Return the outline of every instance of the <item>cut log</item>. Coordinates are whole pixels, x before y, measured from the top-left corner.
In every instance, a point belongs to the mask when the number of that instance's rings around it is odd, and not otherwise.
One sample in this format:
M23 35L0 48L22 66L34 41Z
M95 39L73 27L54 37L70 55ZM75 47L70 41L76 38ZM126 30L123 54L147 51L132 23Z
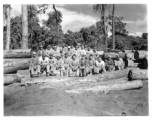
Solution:
M10 67L15 66L19 64L26 63L28 63L30 59L4 59L3 62L3 67L5 68L6 67Z
M138 81L130 81L122 83L119 83L107 85L102 85L91 87L83 87L76 89L68 90L64 90L68 93L74 93L79 94L83 93L87 91L98 92L103 92L107 93L112 90L125 90L130 89L141 88L143 86L143 82L140 80L136 80Z
M30 58L31 56L30 50L31 51L30 49L25 50L21 49L16 49L18 50L4 50L3 53L4 54L3 57L6 58L12 58L10 59L17 58Z
M130 81L135 80L140 80L138 79L144 80L148 80L148 70L144 70L140 69L141 70L129 70L128 74L128 78Z
M10 74L8 75L4 74L4 85L9 85L17 82L21 82L21 79L14 74Z
M103 54L103 58L106 59L107 59L110 55L112 59L116 59L119 54L124 60L125 56L125 53L121 52L119 53L111 52L107 52Z
M24 60L22 61L18 62L20 61L18 61L6 64L5 65L4 70L4 74L9 74L16 73L18 69L19 70L24 70L29 68L29 60Z
M146 51L135 51L134 53L134 57L136 60L145 58L146 57L147 57L148 52Z

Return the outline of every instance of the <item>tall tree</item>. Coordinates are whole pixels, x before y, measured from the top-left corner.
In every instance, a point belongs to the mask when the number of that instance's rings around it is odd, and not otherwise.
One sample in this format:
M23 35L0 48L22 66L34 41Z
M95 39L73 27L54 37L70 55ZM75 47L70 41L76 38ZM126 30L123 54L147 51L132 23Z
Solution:
M113 46L112 48L115 49L115 20L114 15L115 9L115 5L113 4L112 17L112 34Z
M97 4L93 6L94 11L100 13L101 25L102 29L101 27L102 31L101 35L103 32L104 36L105 48L107 48L107 42L108 32L107 28L108 30L107 18L106 13L108 6L107 4Z
M25 3L23 6L22 4L22 49L28 49L28 7Z
M7 30L6 35L6 44L5 49L8 50L10 49L10 12L11 6L8 4L7 4L3 6L4 11L3 12L4 17L6 17L2 19L4 20L3 23L5 23L5 18L7 19L6 22L6 26ZM4 27L4 26L3 25L3 27Z

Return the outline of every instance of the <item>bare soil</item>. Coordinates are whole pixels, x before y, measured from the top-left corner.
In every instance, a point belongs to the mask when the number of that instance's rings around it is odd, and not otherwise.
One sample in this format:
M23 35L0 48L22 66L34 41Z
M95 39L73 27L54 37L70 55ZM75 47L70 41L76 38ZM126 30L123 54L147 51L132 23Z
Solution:
M50 88L44 89L40 89L38 84L33 84L27 87L17 85L17 83L8 86L4 86L4 116L117 116L121 115L122 112L125 112L127 116L146 116L149 114L148 89L148 80L143 80L144 84L143 88L139 89L127 90L115 91L111 91L107 94L98 92L98 93L89 92L85 92L81 94L66 93L63 89L56 89Z

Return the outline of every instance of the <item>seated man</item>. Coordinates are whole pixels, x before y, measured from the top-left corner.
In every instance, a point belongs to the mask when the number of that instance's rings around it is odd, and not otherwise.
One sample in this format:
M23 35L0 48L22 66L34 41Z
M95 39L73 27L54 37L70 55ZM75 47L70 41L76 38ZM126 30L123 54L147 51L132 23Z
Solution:
M79 76L79 67L78 69L79 65L79 61L77 60L76 59L76 55L74 53L72 56L72 60L70 61L69 68L69 76Z
M113 71L114 69L114 62L111 58L111 55L110 57L109 55L107 60L105 60L106 66L106 70L109 71Z
M46 76L50 75L49 74L49 67L50 69L49 63L49 59L50 58L46 57L46 55L44 51L42 54L42 57L39 58L39 64L41 69L41 73L44 73L42 72L46 71Z
M92 75L94 72L95 63L95 59L94 59L92 54L91 53L88 61L88 64L87 73Z
M120 70L124 69L124 65L125 67L123 59L122 60L121 56L117 56L117 60L115 61L115 65L116 69L115 67L116 70Z
M59 70L60 74L60 76L63 76L64 67L63 66L63 58L62 60L61 56L58 55L56 58L57 58L56 63L56 70Z
M82 55L82 56L79 62L79 76L82 77L86 76L86 60L85 55Z
M30 61L29 60L30 64L30 68L29 66L30 74L30 76L31 78L35 76L39 76L40 72L40 68L38 64L38 58L36 56L36 52L33 51L32 53L32 57Z
M94 73L95 72L97 74L104 72L106 72L105 68L105 64L103 60L102 61L101 57L98 57L98 58L95 63Z
M64 65L63 63L64 69L64 73L63 74L67 76L68 76L69 67L70 61L71 60L69 56L68 58L68 53L66 51L65 56L63 59L63 61Z
M56 75L54 72L56 68L56 58L52 55L54 54L50 54L49 56L49 60L50 70L50 75Z

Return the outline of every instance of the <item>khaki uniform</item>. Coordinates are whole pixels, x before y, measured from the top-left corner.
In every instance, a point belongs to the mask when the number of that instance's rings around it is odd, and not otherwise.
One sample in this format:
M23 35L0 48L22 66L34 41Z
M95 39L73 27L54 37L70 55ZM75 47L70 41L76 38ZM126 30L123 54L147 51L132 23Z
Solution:
M36 74L40 73L40 68L37 56L36 58L31 58L30 62L29 60L30 65L29 70L30 70L30 74L33 75L38 75Z
M41 72L46 71L48 74L50 69L49 62L49 58L47 57L45 57L44 61L42 57L39 58L39 63L41 70Z
M52 72L53 74L56 69L56 59L54 57L51 59L49 59L50 70L51 74Z
M98 74L99 73L106 72L105 68L105 64L104 61L99 62L99 61L96 60L95 65L94 72Z
M82 77L86 76L86 59L80 59L79 64L79 73L80 77Z
M79 67L78 69L79 65L79 61L77 60L73 60L73 58L70 62L69 67L69 76L79 76Z

